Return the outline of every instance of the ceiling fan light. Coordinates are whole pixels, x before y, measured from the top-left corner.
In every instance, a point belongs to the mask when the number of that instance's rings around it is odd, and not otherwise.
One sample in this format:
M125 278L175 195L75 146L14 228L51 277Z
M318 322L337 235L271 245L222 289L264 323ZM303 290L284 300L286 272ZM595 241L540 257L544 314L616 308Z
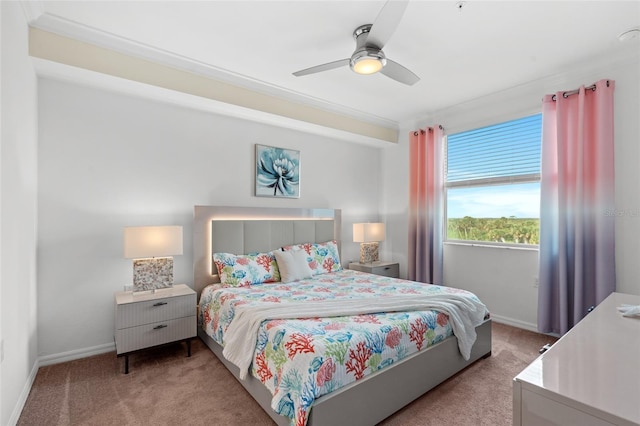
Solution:
M366 75L373 74L380 71L386 64L386 58L381 50L371 50L363 49L363 50L356 52L352 57L350 61L350 66L353 71L359 74Z
M363 75L373 74L381 70L383 66L379 59L375 58L364 58L354 63L353 68L352 66L353 71L359 74L365 74Z

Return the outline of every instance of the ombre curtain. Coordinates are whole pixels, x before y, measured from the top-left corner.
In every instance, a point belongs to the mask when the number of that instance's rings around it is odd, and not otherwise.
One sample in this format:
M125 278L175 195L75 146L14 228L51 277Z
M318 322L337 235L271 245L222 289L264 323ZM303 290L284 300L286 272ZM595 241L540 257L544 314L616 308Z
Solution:
M538 331L564 334L586 315L590 307L598 304L615 290L615 256L614 237L615 217L613 97L614 80L602 80L588 88L581 86L576 93L561 92L544 97L543 106L539 272Z
M409 171L410 175L409 202L409 239L408 262L408 276L410 280L441 285L443 281L443 231L444 209L443 203L444 191L443 179L444 169L443 140L444 132L441 126L435 126L410 133L410 158Z

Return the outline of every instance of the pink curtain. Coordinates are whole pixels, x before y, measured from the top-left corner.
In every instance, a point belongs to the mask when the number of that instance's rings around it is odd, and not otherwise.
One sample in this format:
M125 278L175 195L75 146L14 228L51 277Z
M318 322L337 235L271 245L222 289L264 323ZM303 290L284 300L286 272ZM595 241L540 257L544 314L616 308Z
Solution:
M409 169L410 177L409 200L409 239L408 262L408 276L410 280L435 284L442 284L443 278L443 223L444 217L443 196L444 192L443 179L444 170L443 141L444 132L441 126L410 132L410 160Z
M615 212L613 102L614 80L601 80L589 88L581 86L576 94L562 93L544 96L543 108L539 272L538 331L564 334L587 314L589 307L595 306L615 290L615 252L614 240Z

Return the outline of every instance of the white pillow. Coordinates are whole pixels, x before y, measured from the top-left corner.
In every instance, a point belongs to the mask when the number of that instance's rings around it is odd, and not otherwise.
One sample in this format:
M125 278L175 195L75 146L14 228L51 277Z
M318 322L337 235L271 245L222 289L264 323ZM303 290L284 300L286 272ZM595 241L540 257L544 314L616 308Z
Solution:
M282 251L277 250L272 252L275 256L278 267L280 273L281 281L285 283L287 282L298 281L303 279L312 277L313 273L308 264L306 251L302 250Z

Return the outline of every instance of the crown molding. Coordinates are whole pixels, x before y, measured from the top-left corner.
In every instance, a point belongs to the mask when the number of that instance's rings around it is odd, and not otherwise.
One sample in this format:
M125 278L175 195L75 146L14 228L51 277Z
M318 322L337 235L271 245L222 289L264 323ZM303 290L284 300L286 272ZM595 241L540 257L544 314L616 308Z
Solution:
M30 25L37 21L41 16L45 14L44 2L39 0L33 1L20 0L20 3L23 9L28 24Z
M127 96L132 96L186 108L274 126L358 144L379 148L395 145L385 140L290 118L281 115L266 113L262 111L230 104L203 97L130 80L88 70L35 57L33 61L35 70L39 77L98 89L121 94Z
M567 65L562 71L476 98L436 111L425 112L421 117L416 117L412 120L407 120L400 123L400 129L410 127L419 128L436 124L444 125L448 133L467 130L494 123L497 118L508 120L539 112L544 95L559 91L576 89L580 84L589 85L602 78L610 78L609 74L618 69L634 65L640 68L640 50L636 45L611 50L608 54ZM492 108L488 114L487 105L502 105L502 108Z
M29 22L31 27L104 48L162 65L188 72L271 96L335 113L379 126L397 130L399 126L398 122L303 94L237 73L181 55L151 46L51 14L43 10L35 19Z

